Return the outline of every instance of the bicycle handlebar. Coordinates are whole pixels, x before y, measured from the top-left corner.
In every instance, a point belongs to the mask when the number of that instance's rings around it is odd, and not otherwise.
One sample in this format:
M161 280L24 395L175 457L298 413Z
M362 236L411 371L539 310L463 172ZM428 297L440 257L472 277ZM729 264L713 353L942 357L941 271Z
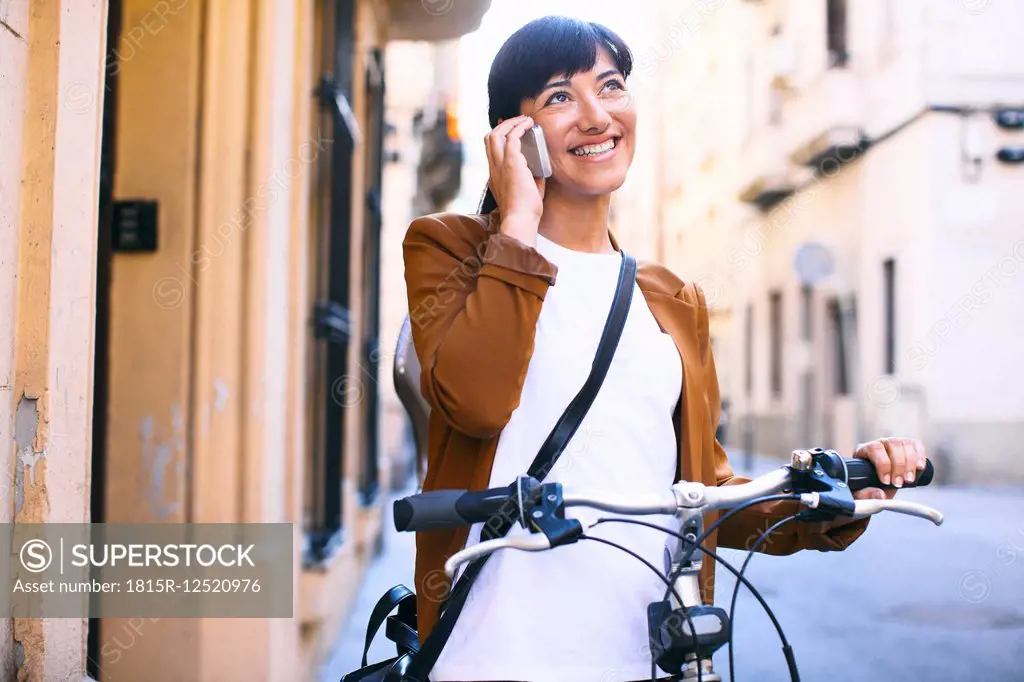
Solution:
M826 455L820 459L821 468L830 476L845 481L853 492L869 487L886 488L895 488L883 484L879 479L874 465L868 460L862 459L844 459L836 455ZM923 487L931 484L934 474L934 466L930 460L926 460L926 465L920 473L916 474L914 482L904 482L903 488ZM843 463L846 467L845 478Z
M514 498L514 488L509 486L470 492L459 490L439 490L421 493L396 500L393 507L395 528L399 531L423 531L456 527L462 527L485 521L495 515L501 515L504 507L509 506Z
M547 536L541 533L498 538L480 542L453 554L445 563L444 570L449 579L453 580L459 567L482 556L501 549L515 549L523 551L543 551L551 548L552 544ZM863 518L884 511L891 511L919 517L932 521L936 525L942 525L943 515L936 510L921 504L898 500L885 500L859 500L855 502L855 511L852 518ZM621 505L610 505L607 498L577 496L574 502L575 506L584 506L627 514L642 515L661 512L652 510L650 506L639 505L631 509ZM816 493L801 495L800 503L812 508L816 506Z
M679 482L665 493L633 496L608 494L597 497L565 494L565 506L584 505L604 511L629 514L671 514L682 508L704 508L709 511L734 507L756 498L785 490L791 479L790 467L782 467L750 481L739 485L709 486L692 482ZM394 504L394 523L398 531L422 531L462 527L487 521L495 516L519 519L521 507L520 493L514 485L473 492L458 490L440 490L421 493L397 500ZM853 493L867 487L892 487L881 485L871 461L861 459L843 459L837 455L825 455L817 460L822 471L833 478L846 482ZM925 468L913 483L904 484L905 488L926 486L932 481L934 470L931 461L927 461Z
M842 458L832 450L794 450L790 464L743 483L710 486L690 481L679 482L658 493L640 494L564 492L560 483L545 483L522 475L512 485L475 492L443 490L409 496L394 503L394 522L398 531L420 531L502 521L499 527L515 521L532 532L486 539L455 553L443 565L448 578L454 581L460 567L504 548L535 552L590 538L579 519L566 518L565 507L580 506L614 513L638 516L672 514L682 521L686 529L670 559L673 571L662 580L676 593L677 607L666 597L648 607L648 624L652 632L663 633L665 618L650 611L656 607L687 618L707 612L718 616L719 630L669 637L652 661L652 679L655 664L670 675L685 672L688 680L694 671L707 673L706 679L721 680L712 670L711 654L730 639L732 614L703 604L697 593L699 565L689 560L696 546L713 528L701 533L703 516L711 511L742 508L765 500L790 499L803 511L787 510L786 517L810 522L841 517L861 519L886 510L927 519L936 525L943 524L943 515L935 509L902 499L855 500L851 493L870 487L892 488L881 484L870 461ZM776 621L792 680L799 680L793 653ZM914 482L903 487L919 487L931 484L935 471L930 461ZM742 582L747 563L737 574ZM592 526L610 519L597 519Z

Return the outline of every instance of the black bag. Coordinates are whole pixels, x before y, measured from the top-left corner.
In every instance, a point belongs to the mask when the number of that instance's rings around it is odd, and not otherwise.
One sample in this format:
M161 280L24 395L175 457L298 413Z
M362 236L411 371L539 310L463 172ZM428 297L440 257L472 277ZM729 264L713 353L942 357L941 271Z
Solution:
M341 682L429 682L428 676L450 635L468 596L471 586L491 555L485 555L468 566L443 605L439 620L421 647L418 640L414 593L403 585L394 587L380 599L372 611L367 630L361 668L342 677ZM546 477L577 430L597 395L609 368L624 326L632 298L637 268L636 260L621 250L622 262L612 307L609 312L590 373L583 387L570 403L543 444L528 470L528 475L541 481ZM386 617L386 636L396 644L397 657L367 666L367 655L370 643ZM499 525L485 524L481 533L481 541L505 536L511 528L514 521L504 516ZM397 607L397 615L388 616Z
M368 624L360 669L342 677L342 682L401 682L411 660L410 655L419 649L419 643L417 631L415 594L402 584L392 588L382 596L373 609ZM396 643L397 657L367 666L368 650L373 639L380 627L386 621L386 637ZM395 615L388 615L397 608L399 612Z

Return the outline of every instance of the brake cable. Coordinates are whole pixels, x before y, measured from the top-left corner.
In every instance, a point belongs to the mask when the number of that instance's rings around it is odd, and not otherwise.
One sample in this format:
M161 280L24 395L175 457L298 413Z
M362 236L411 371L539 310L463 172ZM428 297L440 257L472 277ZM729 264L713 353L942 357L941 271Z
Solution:
M609 540L584 534L578 539L585 540L590 540L605 544L621 550L625 552L641 562L656 574L666 585L668 589L681 604L682 600L674 585L652 564L635 552L619 544ZM691 633L696 641L697 637L696 628L691 616L684 611L684 617L690 627ZM652 680L656 681L656 665L654 661L652 652ZM702 682L700 666L698 664L698 682ZM595 526L603 520L599 520L590 527ZM614 521L614 519L608 519L608 521ZM661 528L652 525L655 528Z
M693 546L693 541L680 533L670 529L637 519L615 518L601 518L594 522L591 527L604 523L624 523L642 526L661 531L677 538L691 545L691 550L697 548L707 556L723 566L737 578L737 585L744 584L762 607L776 630L783 648L784 653L789 652L786 657L790 665L791 682L799 682L799 675L791 647L781 625L773 611L761 594L732 564L713 551L703 545ZM673 582L665 580L661 573L656 571L660 577L672 587L671 592L675 593ZM652 680L656 680L656 666L652 660ZM732 618L730 614L730 637L729 644L731 652L732 632ZM701 677L702 669L698 664L698 681ZM675 594L677 600L682 604L682 600ZM730 664L730 674L732 669Z
M730 604L729 615L730 624L734 622L734 613L742 577L745 573L759 545L763 543L774 531L785 524L798 518L798 515L791 515L775 523L759 536L750 549L738 575L738 579L733 591ZM783 645L783 652L789 668L792 682L799 682L799 676L792 648L784 640ZM728 651L730 682L735 682L733 650L733 641L731 636L728 642Z

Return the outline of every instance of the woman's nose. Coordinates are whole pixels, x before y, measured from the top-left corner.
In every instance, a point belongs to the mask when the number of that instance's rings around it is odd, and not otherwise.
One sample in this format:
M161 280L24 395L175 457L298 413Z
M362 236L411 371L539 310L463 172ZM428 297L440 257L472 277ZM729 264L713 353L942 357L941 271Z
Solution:
M578 127L582 130L588 132L600 132L609 126L612 120L612 116L605 104L599 97L593 96L581 100L579 110Z

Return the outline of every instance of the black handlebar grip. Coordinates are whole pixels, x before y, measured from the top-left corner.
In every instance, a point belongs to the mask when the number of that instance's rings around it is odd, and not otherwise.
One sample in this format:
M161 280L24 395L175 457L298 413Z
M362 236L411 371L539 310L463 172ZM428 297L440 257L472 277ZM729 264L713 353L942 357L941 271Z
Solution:
M422 531L462 527L485 521L496 513L507 513L514 518L518 513L518 508L513 501L514 495L513 489L508 486L475 492L467 492L463 490L436 490L412 495L395 501L393 507L395 528L399 531Z
M889 488L895 487L883 485L879 479L874 464L866 459L845 459L848 477L847 482L851 491L855 492L868 487ZM926 467L916 475L913 482L904 482L903 488L923 487L930 484L934 475L934 467L931 460L926 460ZM822 467L826 474L835 478L842 480L844 475L842 464L836 456L825 458Z

